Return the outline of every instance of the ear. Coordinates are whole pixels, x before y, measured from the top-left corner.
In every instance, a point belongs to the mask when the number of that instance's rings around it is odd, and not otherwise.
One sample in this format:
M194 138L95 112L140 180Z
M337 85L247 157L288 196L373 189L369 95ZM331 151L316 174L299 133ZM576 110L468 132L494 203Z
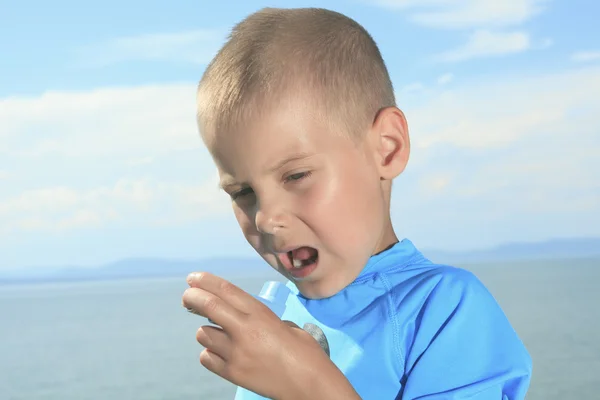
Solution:
M374 155L377 162L377 166L382 180L392 180L403 172L408 162L410 151L410 143L407 122L405 117L402 111L395 107L388 107L380 110L377 115L370 130L370 135L375 153Z

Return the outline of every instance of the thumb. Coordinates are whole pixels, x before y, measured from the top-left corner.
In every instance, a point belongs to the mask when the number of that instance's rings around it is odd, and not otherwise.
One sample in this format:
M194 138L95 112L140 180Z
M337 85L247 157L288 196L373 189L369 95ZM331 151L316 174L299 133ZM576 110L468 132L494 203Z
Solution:
M285 320L282 321L282 322L292 328L302 329L298 326L298 325L291 321Z
M330 357L330 351L329 344L323 330L316 325L311 323L305 323L302 329L307 332L318 342L320 346L325 352Z
M306 323L302 329L298 325L291 321L283 320L283 322L290 327L300 329L306 332L315 339L320 346L327 355L330 356L330 351L329 344L325 335L323 331L317 326L311 323Z

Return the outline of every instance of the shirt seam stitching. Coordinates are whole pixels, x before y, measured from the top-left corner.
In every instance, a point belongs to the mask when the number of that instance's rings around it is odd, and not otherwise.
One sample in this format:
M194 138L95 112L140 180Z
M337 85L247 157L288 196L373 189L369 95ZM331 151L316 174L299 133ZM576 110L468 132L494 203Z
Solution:
M396 354L398 355L401 362L399 365L405 365L405 359L400 343L400 335L399 333L400 329L400 325L395 312L394 313L395 301L394 296L391 290L391 285L386 275L384 274L379 274L380 277L388 293L387 297L389 309L388 316L390 319L393 328L392 333L392 337ZM396 372L400 377L404 371L400 371L396 367ZM397 362L393 364L398 365Z
M385 273L390 273L397 272L405 268L409 265L415 263L418 259L425 260L425 257L419 254L416 254L405 262L397 266L389 268ZM365 274L366 275L359 278L354 281L351 285L359 284L370 279L375 275L383 275L379 272L374 271L374 272ZM372 267L376 266L387 258L382 258L382 259L373 264Z

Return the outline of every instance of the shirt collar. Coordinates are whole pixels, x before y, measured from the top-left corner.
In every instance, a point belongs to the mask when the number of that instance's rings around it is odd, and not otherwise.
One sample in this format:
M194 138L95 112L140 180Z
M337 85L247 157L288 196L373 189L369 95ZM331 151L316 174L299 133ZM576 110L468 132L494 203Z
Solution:
M365 266L350 286L357 284L369 279L373 276L391 268L400 269L404 267L419 257L423 258L422 254L418 251L412 242L408 239L403 239L387 249L370 257ZM289 280L286 286L296 295L300 295L297 287Z
M403 239L387 249L370 257L365 266L354 282L355 283L363 280L374 274L382 272L390 268L398 269L405 266L418 257L422 257L421 253L416 248L412 242L408 239Z

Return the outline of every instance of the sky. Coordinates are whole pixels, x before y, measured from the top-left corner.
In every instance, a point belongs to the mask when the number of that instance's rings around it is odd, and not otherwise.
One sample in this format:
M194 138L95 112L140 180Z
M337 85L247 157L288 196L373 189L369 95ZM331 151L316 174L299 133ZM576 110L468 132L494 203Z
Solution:
M73 265L96 265L131 257L194 259L224 255L249 256L253 254L237 227L228 197L218 190L216 170L198 135L195 119L195 89L205 67L225 40L231 26L261 7L326 7L353 17L373 35L385 59L396 91L398 105L407 115L413 149L407 170L395 181L391 213L398 235L412 240L418 247L451 250L477 249L515 241L538 241L554 238L600 236L600 28L597 22L600 3L587 0L371 0L238 2L106 0L102 2L0 0L0 269Z

